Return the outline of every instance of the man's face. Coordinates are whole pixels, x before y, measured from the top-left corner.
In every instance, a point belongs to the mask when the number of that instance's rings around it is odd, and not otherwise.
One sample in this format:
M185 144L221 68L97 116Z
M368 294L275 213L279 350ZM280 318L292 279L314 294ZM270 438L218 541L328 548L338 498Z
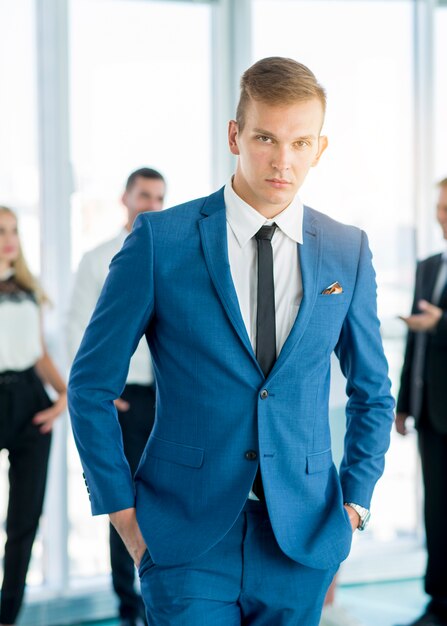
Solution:
M229 143L231 152L239 157L235 176L233 182L235 191L250 205L267 216L274 216L288 206L302 185L310 168L316 165L327 145L327 138L319 135L323 120L322 106L318 98L286 105L273 105L253 100L248 103L245 113L245 124L241 133L235 120L229 123Z
M140 176L138 176L129 190L124 193L122 200L127 209L129 221L132 223L138 214L144 212L160 211L163 207L165 191L165 182L159 179L151 179Z
M437 207L437 219L442 228L443 232L444 239L447 239L447 186L441 187Z

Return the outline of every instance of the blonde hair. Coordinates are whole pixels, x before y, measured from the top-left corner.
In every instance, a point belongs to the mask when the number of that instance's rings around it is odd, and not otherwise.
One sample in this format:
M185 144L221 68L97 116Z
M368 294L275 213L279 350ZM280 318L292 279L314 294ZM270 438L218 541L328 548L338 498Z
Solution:
M19 254L16 260L12 262L12 267L14 270L16 280L20 287L33 293L36 298L39 305L46 304L44 303L50 304L50 300L44 291L39 282L30 271L23 253L19 237ZM0 214L6 214L10 215L18 222L17 214L11 209L5 206L0 206Z
M286 105L301 101L315 99L319 100L322 106L324 116L326 109L326 93L324 89L318 82L311 70L304 65L292 59L283 57L269 57L260 60L245 71L241 78L240 85L240 97L237 109L236 118L240 133L245 125L245 109L251 99L272 105Z
M442 188L447 187L447 177L445 178L439 182L437 186Z

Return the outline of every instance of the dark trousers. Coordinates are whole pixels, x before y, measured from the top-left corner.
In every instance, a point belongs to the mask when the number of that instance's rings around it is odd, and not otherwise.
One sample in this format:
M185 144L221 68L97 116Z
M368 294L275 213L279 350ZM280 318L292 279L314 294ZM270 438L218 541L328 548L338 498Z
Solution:
M188 563L176 566L163 566L154 564L147 549L142 558L139 569L141 588L147 611L148 622L153 626L318 626L325 593L336 572L336 568L321 570L309 568L293 561L281 551L274 536L266 506L262 503L249 500L236 522L220 542L203 555Z
M130 384L125 387L122 398L128 402L130 406L129 410L125 412L118 412L123 438L124 451L132 473L134 474L153 426L155 413L155 391L153 387ZM119 610L121 618L134 619L144 611L140 596L136 593L134 585L135 581L135 572L134 563L121 539L111 524L110 526L110 551L113 587L119 599Z
M0 613L0 623L11 624L15 622L22 603L26 577L39 520L42 511L51 439L51 433L42 435L37 427L31 423L35 413L51 406L51 402L34 370L30 369L24 372L0 372L0 449L6 448L9 453L9 496L6 523L6 540L4 556L4 574L1 592Z
M421 456L425 496L424 511L428 557L425 581L425 590L433 599L430 608L435 612L441 614L443 618L447 620L447 536L445 524L447 517L447 435L437 432L433 427L427 415L424 415L418 427L419 435L419 448Z

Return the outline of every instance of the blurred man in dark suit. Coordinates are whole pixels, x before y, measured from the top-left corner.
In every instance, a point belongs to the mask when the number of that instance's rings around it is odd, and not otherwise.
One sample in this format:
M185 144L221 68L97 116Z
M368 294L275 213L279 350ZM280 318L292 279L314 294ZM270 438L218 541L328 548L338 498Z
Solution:
M447 515L447 251L430 257L418 263L416 274L415 291L412 314L404 320L409 328L406 351L397 406L396 428L401 435L407 434L406 421L409 416L414 417L418 431L425 492L425 518L428 558L424 589L432 597L424 614L409 626L447 626L447 535L445 531L445 522ZM440 190L437 208L437 218L447 241L447 177L439 183Z

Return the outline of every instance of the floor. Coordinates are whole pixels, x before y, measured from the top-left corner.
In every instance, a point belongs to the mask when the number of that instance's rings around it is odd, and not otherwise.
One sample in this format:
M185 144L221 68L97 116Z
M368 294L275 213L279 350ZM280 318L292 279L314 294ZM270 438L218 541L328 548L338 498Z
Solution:
M406 624L412 621L422 612L427 600L423 590L423 584L421 580L411 580L413 581L379 583L367 585L348 586L340 589L336 600L360 620L363 626L394 626L398 624Z
M398 624L405 624L413 620L422 610L426 601L423 591L421 579L402 582L393 582L344 586L338 591L337 601L341 604L360 620L363 626L394 626ZM102 621L82 626L117 626L117 621Z

